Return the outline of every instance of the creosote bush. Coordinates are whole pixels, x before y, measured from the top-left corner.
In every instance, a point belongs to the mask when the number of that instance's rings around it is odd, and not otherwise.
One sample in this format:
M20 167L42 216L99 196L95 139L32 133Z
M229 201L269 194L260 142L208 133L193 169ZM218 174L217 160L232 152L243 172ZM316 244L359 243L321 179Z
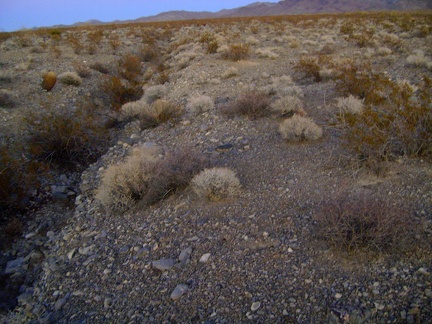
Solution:
M96 192L96 199L108 212L123 212L129 209L139 202L145 206L152 204L166 197L176 190L186 187L190 182L192 178L207 166L207 162L204 157L187 149L169 153L162 157L160 154L160 149L154 147L146 148L141 147L134 149L133 153L122 163L110 166L106 170L103 174L100 185Z
M222 112L229 116L241 115L245 115L254 118L263 117L269 115L270 111L270 100L268 95L261 91L251 90L241 95L234 101L229 104L223 108Z
M322 135L322 131L321 127L316 124L312 119L298 115L299 114L295 114L290 118L286 119L281 123L279 127L279 131L284 139L291 141L300 141L315 140L319 139Z
M52 162L62 166L73 167L77 165L86 165L98 158L109 143L109 135L101 119L92 108L81 107L73 111L69 112L58 109L49 107L28 113L23 119L26 124L29 132L28 143L30 154L35 158L41 161L48 163Z
M390 249L407 248L410 242L418 232L418 226L412 217L405 209L388 201L380 201L371 196L367 196L351 197L346 194L324 204L315 217L317 224L316 229L319 238L323 239L334 247L353 252L364 249L375 251L389 251Z
M191 184L193 191L200 197L206 198L211 201L217 201L237 195L241 188L241 184L234 171L228 168L210 168L204 170L192 178Z

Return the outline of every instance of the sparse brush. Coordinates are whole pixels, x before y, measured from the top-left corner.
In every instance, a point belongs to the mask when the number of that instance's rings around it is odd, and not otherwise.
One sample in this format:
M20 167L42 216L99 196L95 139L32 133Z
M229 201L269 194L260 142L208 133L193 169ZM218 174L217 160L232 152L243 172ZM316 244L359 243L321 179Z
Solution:
M299 114L295 114L290 118L286 119L281 123L279 127L279 131L284 139L290 141L302 141L315 140L319 139L322 135L322 128L315 123L312 119L298 115Z
M322 81L320 73L322 66L317 58L313 57L309 57L303 56L299 61L295 67L296 70L302 73L307 77L313 78L314 82L318 82Z
M126 82L115 76L111 76L106 78L102 85L102 90L109 96L111 103L111 107L115 110L119 110L123 104L127 103L125 102L135 101L141 98L143 91L141 87L136 84L132 85Z
M242 115L246 115L252 118L255 118L267 116L270 112L270 103L269 96L263 92L257 91L252 90L245 93L240 96L234 101L229 104L223 108L223 113L229 116Z
M275 53L270 49L268 48L264 48L262 49L258 49L256 50L256 54L260 57L268 58L273 59L275 59L279 57L279 55Z
M181 111L181 107L166 100L159 99L154 102L150 105L144 106L139 115L140 125L142 129L154 127L169 120L179 116Z
M120 110L119 120L122 121L130 121L136 118L139 118L139 115L144 111L148 111L149 109L149 105L146 101L142 100L137 100L139 101L128 102L123 105L122 106Z
M142 100L143 100L150 104L159 99L160 99L166 94L167 90L166 86L162 85L153 85L155 86L150 86L146 88L144 88L144 92Z
M81 85L82 81L81 77L75 72L65 72L58 75L58 79L59 79L61 83L68 85L77 86Z
M355 252L360 250L375 251L394 251L399 248L407 248L415 235L418 234L418 226L410 214L403 208L388 201L379 201L373 196L354 196L344 195L325 203L315 217L317 224L316 229L318 237L326 241L335 248Z
M420 67L418 66L427 66L427 65L430 61L425 55L423 51L420 50L416 50L412 55L408 56L406 60L408 65Z
M214 106L213 100L208 96L202 95L200 96L193 96L189 101L186 108L190 112L194 115L198 115L204 112L211 110Z
M248 45L246 44L233 44L228 47L226 51L222 52L222 58L229 60L236 61L244 60L245 59L249 56L249 52L250 50Z
M221 75L222 78L227 79L231 77L237 76L238 74L238 70L234 67L229 67L228 69L224 71Z
M95 63L90 64L90 68L103 74L107 74L109 73L109 69L106 66L99 62L95 62Z
M191 182L192 190L200 197L206 198L211 201L218 201L227 198L233 197L240 192L241 186L240 182L235 173L230 168L212 168L204 170L195 176L193 178Z
M77 165L86 165L90 162L94 161L104 150L108 144L107 138L109 138L107 131L101 121L95 113L89 109L80 108L72 112L66 112L62 110L49 107L35 112L30 112L23 118L27 126L29 135L28 140L28 145L30 153L34 158L47 163L53 162L62 166L74 167Z
M119 71L120 75L130 82L137 82L137 78L141 75L141 61L138 56L131 54L126 54L119 62Z
M0 107L5 108L12 108L15 106L15 102L13 94L11 91L3 89L0 89Z

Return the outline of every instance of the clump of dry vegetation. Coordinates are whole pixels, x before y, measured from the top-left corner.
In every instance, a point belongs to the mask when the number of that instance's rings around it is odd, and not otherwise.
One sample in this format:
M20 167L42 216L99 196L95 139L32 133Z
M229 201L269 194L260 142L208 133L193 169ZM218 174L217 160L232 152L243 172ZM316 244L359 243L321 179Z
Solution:
M222 52L222 58L229 60L236 61L238 61L246 59L249 55L250 49L248 44L232 44L224 48L220 48L220 52Z
M162 199L174 191L178 189L186 187L194 176L204 169L207 164L206 160L201 156L188 150L183 150L171 153L164 157L160 157L160 152L158 148L135 148L131 156L126 159L123 163L112 165L104 172L102 179L96 194L96 199L108 212L123 212L134 206L138 201L145 205L154 203Z
M279 131L284 139L291 141L300 141L315 140L319 139L322 135L322 128L316 124L311 118L301 116L301 115L295 114L291 117L286 119L281 123L279 127Z
M233 197L239 193L241 186L240 182L235 173L235 172L228 168L212 168L204 170L192 178L191 185L193 190L199 197L206 198L211 201L218 201L226 198Z
M342 196L323 204L322 208L316 215L315 219L317 223L316 229L318 237L326 241L333 247L351 252L363 250L374 251L385 251L411 248L410 244L420 232L420 228L406 208L393 203L389 201L382 201L370 196L347 196Z
M158 99L150 105L142 105L138 116L140 123L142 129L154 127L171 119L173 119L179 116L182 110L180 106L166 100Z
M254 90L251 90L241 95L234 101L224 107L223 111L226 115L231 116L240 115L244 115L248 116L252 118L256 118L265 116L269 115L270 111L270 103L269 96L263 92Z

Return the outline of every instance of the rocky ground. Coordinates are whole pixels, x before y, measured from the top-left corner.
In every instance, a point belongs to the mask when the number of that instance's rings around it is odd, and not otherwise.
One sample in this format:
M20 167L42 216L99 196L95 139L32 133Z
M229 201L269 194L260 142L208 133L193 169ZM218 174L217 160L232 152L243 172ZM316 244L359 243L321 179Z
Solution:
M417 85L421 74L430 75L430 64L411 65L406 62L413 49L422 50L426 61L431 55L432 35L420 37L416 30L403 31L390 21L375 26L375 40L363 48L339 32L346 18L315 20L311 18L298 23L286 22L230 23L222 26L196 25L174 28L170 38L160 40L171 80L164 85L162 97L186 106L193 96L208 95L216 102L212 110L196 115L186 110L178 123L166 123L152 129L141 130L135 121L117 131L115 143L101 158L81 172L61 172L45 184L39 195L52 198L49 203L30 213L21 238L16 239L1 255L3 296L4 322L63 323L142 322L183 322L228 323L236 322L303 323L325 322L340 323L424 323L432 318L431 252L432 174L430 159L402 157L382 165L383 172L359 167L349 151L341 145L343 132L335 122L335 81L330 78L317 83L307 78L295 67L302 55L318 55L327 44L335 61L349 59L372 62L374 68ZM207 155L214 165L229 167L237 172L243 191L236 197L218 202L200 200L190 189L179 191L150 207L138 206L123 214L107 213L94 201L94 194L104 170L111 164L125 158L134 147L151 145L166 151L187 147ZM1 109L2 127L19 131L20 116L29 108L38 109L43 101L50 100L60 108L69 109L88 97L104 106L106 94L100 92L101 73L94 70L76 87L58 83L49 93L40 89L40 72L46 69L60 72L73 71L77 61L88 65L98 61L113 70L121 55L135 51L142 40L138 35L141 27L119 27L105 36L96 54L75 53L65 41L60 43L61 54L57 57L42 43L51 41L36 35L30 36L31 46L21 47L19 38L13 37L1 43L0 60L3 70L1 87L8 90L15 103L15 108ZM330 246L316 235L316 216L322 205L338 196L365 194L381 199L408 203L413 208L411 215L423 225L412 248L401 251L359 251L353 254ZM274 86L273 100L289 91L299 96L307 113L324 131L323 138L312 142L291 143L284 141L278 131L279 119L274 116L260 118L228 117L220 112L222 106L249 89L267 90ZM207 54L199 36L209 31L218 33L219 43L232 41L233 37L250 45L250 56L238 62L222 59L220 53ZM399 45L383 56L379 50L390 24ZM115 52L108 46L108 35L120 35L121 47ZM146 81L145 88L154 84L157 74ZM261 55L257 49L265 49L274 55ZM228 69L235 72L230 76L225 75Z

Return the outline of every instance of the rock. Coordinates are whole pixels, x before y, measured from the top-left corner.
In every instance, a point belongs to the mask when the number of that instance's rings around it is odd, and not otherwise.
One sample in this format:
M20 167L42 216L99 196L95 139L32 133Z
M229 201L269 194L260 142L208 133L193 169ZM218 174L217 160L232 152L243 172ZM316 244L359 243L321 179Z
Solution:
M253 303L252 303L251 307L251 311L255 311L259 309L261 305L261 303L259 302L255 302Z
M189 247L185 249L181 251L181 252L178 258L180 262L185 262L189 259L192 252L192 248L190 247Z
M70 261L73 257L75 253L76 249L75 247L73 250L72 248L72 250L68 252L67 256Z
M336 293L335 295L335 299L340 299L342 296L342 294L340 293Z
M199 261L201 263L206 263L209 259L211 255L210 253L206 253L202 255Z
M176 264L176 260L172 259L161 259L152 262L152 267L161 271L164 271L169 270Z
M174 300L179 300L189 289L187 285L183 284L178 284L180 285L177 285L173 292L171 294L171 299Z
M111 298L105 298L104 301L104 308L106 309L110 308L110 305L111 307L113 301L112 300Z
M66 303L69 298L71 294L69 293L67 293L64 297L58 300L57 301L55 304L54 308L56 312L57 311L60 310Z
M426 268L422 267L420 268L416 271L420 274L427 276L431 275L430 274L427 270Z
M23 270L23 265L25 260L24 257L20 257L20 258L7 262L6 269L5 267L4 273L7 274L12 274L20 272L24 271Z
M227 143L216 147L215 150L219 152L224 152L228 151L233 148L233 144L229 143Z

